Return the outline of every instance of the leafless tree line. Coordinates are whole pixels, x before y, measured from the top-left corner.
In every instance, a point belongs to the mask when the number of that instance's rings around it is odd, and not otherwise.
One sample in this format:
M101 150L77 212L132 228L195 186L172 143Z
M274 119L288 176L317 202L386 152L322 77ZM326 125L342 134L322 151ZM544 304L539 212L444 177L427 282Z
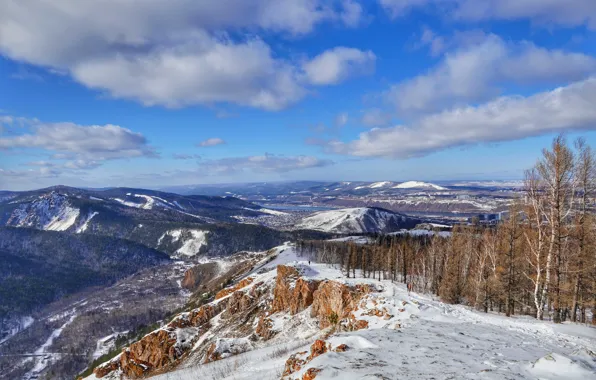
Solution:
M348 277L358 276L411 283L417 291L435 293L446 302L468 304L481 310L502 312L509 316L515 314L530 314L541 320L547 316L557 323L567 320L596 324L596 216L594 212L596 183L596 163L593 152L583 139L578 139L571 147L562 135L554 139L552 146L544 151L534 168L525 172L525 194L513 202L507 215L497 226L485 226L475 223L455 225L449 238L437 235L413 236L406 234L387 235L374 237L369 245L350 242L304 240L297 243L298 251L316 261L340 265Z

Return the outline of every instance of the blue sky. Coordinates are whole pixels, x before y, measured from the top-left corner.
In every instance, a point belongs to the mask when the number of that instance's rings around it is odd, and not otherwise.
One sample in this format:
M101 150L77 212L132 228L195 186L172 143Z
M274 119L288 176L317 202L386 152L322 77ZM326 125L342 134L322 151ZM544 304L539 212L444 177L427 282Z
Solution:
M593 146L596 141L596 5L592 0L484 0L253 0L186 0L134 2L127 0L97 0L92 2L7 0L0 5L0 189L30 189L52 185L157 187L188 184L288 180L398 180L501 179L520 178L557 133L565 132L570 140L582 134Z

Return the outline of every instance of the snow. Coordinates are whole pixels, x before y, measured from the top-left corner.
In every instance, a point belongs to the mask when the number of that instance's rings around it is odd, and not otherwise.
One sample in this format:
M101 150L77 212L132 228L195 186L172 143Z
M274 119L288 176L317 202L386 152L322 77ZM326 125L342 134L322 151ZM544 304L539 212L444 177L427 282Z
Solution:
M430 183L417 181L408 181L399 184L393 187L393 188L400 189L414 189L419 188L426 189L443 190L447 190L447 189L441 186Z
M574 379L591 380L596 378L596 354L592 352L596 344L596 328L571 323L559 325L522 316L507 317L492 313L481 313L460 305L444 304L434 297L407 291L404 284L368 278L347 278L338 266L315 263L310 264L298 256L293 244L287 243L271 251L274 259L261 267L257 267L251 275L255 277L253 284L274 282L276 273L274 269L279 264L294 265L306 279L321 280L330 279L350 285L369 284L374 290L360 300L354 317L370 322L367 329L351 332L334 333L324 338L328 330L319 330L309 308L293 316L282 312L270 315L273 330L279 332L269 341L250 340L248 335L216 339L216 350L225 358L208 364L187 361L173 372L152 376L156 380L225 379L229 380L276 379L281 378L286 359L293 353L307 351L315 339L325 339L333 348L343 344L349 346L346 352L328 352L317 357L288 378L299 379L310 368L322 369L316 380L344 379L348 380L377 378L382 379L406 378L415 380L430 379L484 379L489 380L512 379ZM206 332L193 347L198 348L202 342L213 337L212 332ZM175 331L179 339L184 339L188 331ZM218 315L210 323L215 326L222 322Z
M128 333L128 329L127 331L118 332L108 335L97 340L96 347L95 351L94 351L92 356L94 360L108 353L113 349L115 345L115 341L120 335L124 335Z
M77 233L81 233L86 231L88 227L88 223L97 215L98 215L98 212L92 212L86 217L83 223L80 227L78 227L76 231Z
M296 226L297 228L317 230L328 232L345 233L356 233L377 232L384 231L392 222L396 223L404 218L402 216L391 212L372 208L360 207L362 208L351 208L318 212L305 218Z
M176 250L178 254L190 257L194 256L199 253L202 246L207 244L207 236L210 231L206 231L187 229L176 229L168 231L161 236L158 240L158 246L162 243L163 239L167 236L171 238L173 242L177 242L181 239L183 239L183 243L181 247ZM182 236L184 232L188 232L191 234L191 238L184 239Z
M388 181L385 181L381 182L376 182L368 186L370 188L381 188L392 184L393 183Z
M13 322L9 321L3 322L10 327L7 335L0 339L0 345L7 341L15 335L20 332L28 328L35 320L30 316L25 316L19 318Z
M288 213L276 210L269 209L265 208L260 208L262 209L258 209L257 211L272 215L280 216L284 215L288 215Z
M70 203L67 196L53 192L42 195L29 204L25 204L14 210L7 222L7 225L21 227L31 227L45 230L64 231L70 228L76 221L80 212L79 208L74 208Z
M554 380L563 379L575 379L579 380L596 378L596 373L587 366L582 363L582 361L574 360L569 357L554 353L544 356L534 363L528 371L540 379L550 379Z
M24 376L24 380L37 379L39 374L53 361L59 358L62 355L58 353L49 353L48 350L52 345L55 339L59 337L66 326L73 322L77 315L73 313L66 322L58 328L52 331L52 332L45 342L34 352L35 356L34 357L35 364L31 371Z

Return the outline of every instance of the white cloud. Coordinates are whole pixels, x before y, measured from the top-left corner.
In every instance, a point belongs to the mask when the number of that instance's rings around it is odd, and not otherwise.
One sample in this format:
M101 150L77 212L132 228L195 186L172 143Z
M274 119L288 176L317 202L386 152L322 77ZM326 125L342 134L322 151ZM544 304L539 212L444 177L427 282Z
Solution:
M226 144L226 141L220 138L209 138L209 139L202 141L201 142L197 144L197 146L204 147L209 147Z
M206 170L211 174L221 174L225 175L247 170L254 172L272 172L279 173L312 168L328 166L333 164L333 161L319 158L312 156L287 156L268 154L258 156L234 157L205 161L200 164L201 170Z
M197 159L197 160L202 158L202 156L197 154L173 154L172 157L173 158L177 160L188 160Z
M367 157L384 157L407 158L426 155L443 149L474 144L507 141L533 136L565 131L596 130L596 108L592 105L596 104L596 77L546 92L527 97L503 97L475 107L469 106L446 111L422 118L410 126L403 125L387 128L377 128L361 134L358 139L348 142L333 141L327 144L327 149L335 153Z
M432 8L443 14L455 19L465 21L504 20L512 20L529 19L537 23L548 25L552 24L569 27L582 25L586 25L592 29L596 29L596 2L591 0L468 0L378 0L392 17L402 16L414 8Z
M374 72L376 57L372 51L363 51L353 48L341 47L337 47L326 51L315 57L303 65L307 80L312 84L317 85L327 85L336 84L353 76L369 74Z
M76 160L72 161L68 161L64 163L64 168L75 170L87 170L96 168L102 165L101 164L101 163L96 161L90 160Z
M269 46L260 40L253 40L242 43L234 43L227 41L219 41L205 37L205 40L195 41L187 45L161 49L144 54L120 55L94 60L79 64L71 70L76 79L90 87L107 90L113 97L135 99L148 106L161 105L172 107L227 102L269 110L278 110L296 102L305 95L306 91L298 81L298 74L293 66L283 61L274 59Z
M454 52L446 53L444 59L434 68L427 73L404 81L391 87L386 98L402 112L422 112L437 111L450 106L486 100L498 94L500 86L504 84L561 84L582 79L596 71L596 59L587 55L559 50L548 50L527 42L515 44L507 43L497 36L490 35L475 43L459 48Z
M254 35L259 32L287 34L297 36L309 33L320 23L333 22L355 26L363 14L360 5L351 0L221 0L158 0L135 2L116 0L77 1L65 0L45 1L35 0L26 2L10 1L0 3L0 53L12 59L44 67L70 75L78 82L88 87L101 90L114 97L132 99L149 106L178 107L226 102L269 110L277 110L299 101L307 92L300 79L303 75L297 65L275 56L267 44L257 37L232 40L229 36Z
M349 115L345 112L343 112L336 115L334 122L335 127L342 127L346 125L349 119Z
M0 149L27 148L38 148L53 152L64 158L73 157L86 160L102 160L145 156L152 157L157 155L153 148L149 146L145 137L141 134L119 126L109 124L102 126L98 125L84 126L69 122L55 123L43 123L33 119L27 121L28 132L22 134L0 138Z

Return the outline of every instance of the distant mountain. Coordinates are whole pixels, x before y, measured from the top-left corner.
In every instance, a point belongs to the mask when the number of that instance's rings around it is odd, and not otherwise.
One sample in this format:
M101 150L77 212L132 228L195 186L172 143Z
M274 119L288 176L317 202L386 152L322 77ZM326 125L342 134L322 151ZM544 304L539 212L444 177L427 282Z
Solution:
M398 185L393 187L393 188L398 189L416 189L437 190L447 190L447 188L431 183L416 181L408 181L398 184Z
M260 217L270 218L279 213L233 197L202 196L196 195L189 196L139 189L120 188L98 191L64 187L56 187L34 191L17 193L0 203L0 225L15 227L33 228L48 231L61 231L76 234L84 233L129 239L180 258L189 258L199 255L226 255L242 250L263 250L282 243L286 234L255 224L238 223L240 219L249 222Z
M360 208L351 208L318 212L305 218L298 224L298 228L310 229L334 233L382 233L393 232L405 228L413 227L419 220L408 217L402 214L395 213L385 209L370 207L364 207Z

